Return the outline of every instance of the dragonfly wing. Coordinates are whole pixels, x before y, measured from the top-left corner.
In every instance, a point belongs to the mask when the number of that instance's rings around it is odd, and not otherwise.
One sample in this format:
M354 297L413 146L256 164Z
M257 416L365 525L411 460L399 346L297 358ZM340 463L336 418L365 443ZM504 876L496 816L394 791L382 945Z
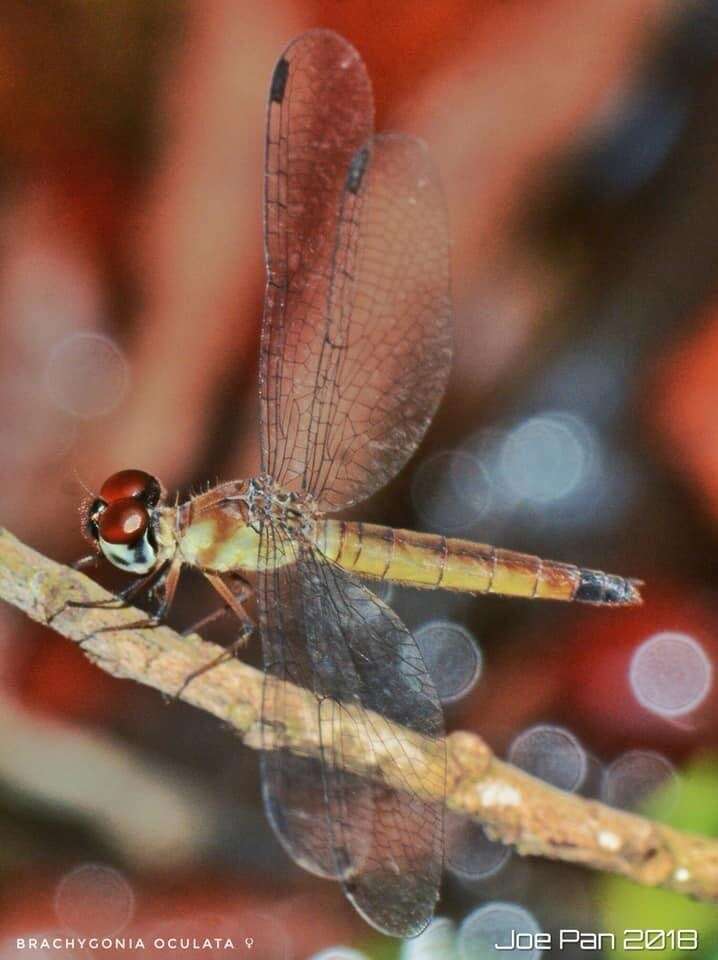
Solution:
M451 316L447 217L438 178L423 143L401 135L371 136L371 99L365 72L355 53L348 74L314 58L314 76L324 79L307 93L305 86L295 109L290 61L280 120L301 110L305 123L292 128L288 120L283 138L276 141L277 107L270 106L267 162L266 219L268 275L260 370L263 468L285 487L310 491L326 509L336 509L366 498L396 473L416 449L442 396L451 363ZM305 125L322 131L321 136L301 134ZM282 205L275 199L280 184L285 184Z
M297 755L294 751L291 734L298 724L297 712L303 708L311 713L305 720L310 726L317 722L318 708L315 696L315 678L306 640L308 611L302 607L300 572L297 566L296 543L276 533L274 526L266 525L260 538L260 560L256 591L265 675L262 696L262 732L264 749L261 756L262 788L266 813L275 833L290 856L303 868L320 876L337 878L330 833L325 793L317 760ZM305 701L297 701L290 684L313 694ZM276 569L267 569L278 559L287 563Z
M351 157L372 133L374 112L371 84L362 60L350 43L327 29L306 32L289 45L274 69L268 108L265 155L265 247L267 274L260 365L261 433L263 468L276 477L294 475L301 459L299 446L304 425L300 411L306 403L292 377L313 345L307 339L311 331L318 328L327 298L343 187Z
M276 532L269 528L263 536L265 557L292 554L293 563L259 574L258 595L266 672L262 727L272 742L263 753L264 797L271 823L288 852L300 864L317 873L339 879L359 912L380 931L398 936L416 935L429 923L437 898L442 869L445 747L441 706L415 641L396 615L352 576L322 559L310 546L278 541ZM296 702L288 685L276 681L289 681L308 690L319 732L320 751L316 760L290 753L285 732L297 729ZM382 773L371 778L358 772L363 761Z

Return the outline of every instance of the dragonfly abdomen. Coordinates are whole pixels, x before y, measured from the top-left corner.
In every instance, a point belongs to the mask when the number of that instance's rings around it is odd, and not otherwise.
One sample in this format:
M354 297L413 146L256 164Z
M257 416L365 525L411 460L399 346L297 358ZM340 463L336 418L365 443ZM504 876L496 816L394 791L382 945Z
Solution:
M364 577L390 581L410 586L433 589L437 588L479 594L498 594L511 596L609 604L635 603L640 600L635 584L623 578L469 541L363 523L326 520L317 525L317 545L326 556L344 568Z

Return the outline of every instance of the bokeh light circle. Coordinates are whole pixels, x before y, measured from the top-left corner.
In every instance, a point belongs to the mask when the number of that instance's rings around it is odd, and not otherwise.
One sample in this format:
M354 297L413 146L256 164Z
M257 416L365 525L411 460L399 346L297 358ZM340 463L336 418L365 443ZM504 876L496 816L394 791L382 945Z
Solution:
M449 463L449 476L453 490L459 500L470 507L472 522L476 522L492 507L493 491L493 483L488 471L482 461L470 451L465 448L456 451L452 454Z
M572 494L583 482L588 468L590 453L590 444L585 427L577 418L562 414L547 413L529 418L517 424L505 437L500 458L501 473L518 498L538 504L545 504L560 500Z
M45 383L47 392L52 402L66 413L83 420L104 416L111 412L124 399L129 383L129 373L127 361L123 353L113 340L99 333L82 331L71 334L54 345L50 352L45 371Z
M368 586L375 595L387 605L390 606L394 597L394 584L388 580L377 580L375 581L368 582Z
M619 756L609 765L604 774L601 792L602 799L612 806L629 810L637 809L653 794L659 790L668 792L668 805L674 805L678 799L680 783L676 770L669 760L655 751L641 750L631 750Z
M411 496L414 507L426 527L437 531L456 532L474 523L484 507L477 507L478 494L471 494L470 475L475 474L477 486L486 483L480 462L464 451L443 451L434 454L423 461L414 472L411 483ZM461 495L457 492L456 483L461 485Z
M482 654L472 634L464 627L454 622L438 619L425 623L413 633L436 688L439 698L444 703L454 702L467 694L477 684L482 668Z
M508 861L511 855L511 847L489 839L482 827L474 820L447 812L446 821L446 868L452 873L463 879L472 880L485 879L498 873Z
M112 936L120 933L128 924L134 915L135 903L134 893L129 883L119 871L106 865L95 863L86 863L75 868L63 876L56 887L54 899L54 910L59 923L72 932L89 936Z
M713 670L711 662L702 646L691 636L680 632L664 631L650 636L636 649L631 660L629 671L630 684L635 697L644 708L660 716L671 717L683 716L695 710L709 694L713 680Z
M587 772L587 757L583 748L573 734L564 728L552 725L537 725L520 733L514 740L509 749L508 756L511 763L531 774L563 790L574 791L581 787Z
M399 960L456 960L456 933L455 926L452 920L446 917L435 917L421 934L414 938L402 942L399 954Z
M481 906L466 917L460 927L457 940L458 952L460 960L496 960L497 955L511 960L537 960L542 954L541 949L523 945L542 932L536 920L528 910L516 904L503 902L493 902ZM497 951L495 945L507 945L515 941L518 948Z

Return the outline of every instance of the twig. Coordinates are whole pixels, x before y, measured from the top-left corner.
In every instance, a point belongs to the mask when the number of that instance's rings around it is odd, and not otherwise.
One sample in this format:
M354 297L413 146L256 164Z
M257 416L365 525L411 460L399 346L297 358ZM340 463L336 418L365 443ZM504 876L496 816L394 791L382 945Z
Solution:
M497 759L486 744L475 734L459 732L448 737L449 766L446 804L450 809L477 819L493 839L512 845L522 854L538 855L621 874L643 885L666 887L706 901L718 901L718 840L697 836L561 791ZM165 626L151 630L122 629L141 615L135 609L71 608L54 617L69 599L106 600L111 595L84 575L39 555L0 527L0 597L29 615L82 645L89 658L112 675L135 680L174 696L189 674L218 657L222 650L194 635L183 638ZM181 694L182 699L211 713L232 727L247 745L257 750L262 745L260 723L262 673L234 658L195 678ZM282 733L298 754L317 755L318 734L312 698L301 688L286 686L283 695L291 697L296 723ZM383 757L358 745L355 755L344 759L353 771L370 776L380 775ZM425 751L426 744L418 734L401 730L409 751ZM426 777L426 792L430 795L432 777ZM108 625L119 629L95 633ZM389 724L384 718L376 718L377 723Z

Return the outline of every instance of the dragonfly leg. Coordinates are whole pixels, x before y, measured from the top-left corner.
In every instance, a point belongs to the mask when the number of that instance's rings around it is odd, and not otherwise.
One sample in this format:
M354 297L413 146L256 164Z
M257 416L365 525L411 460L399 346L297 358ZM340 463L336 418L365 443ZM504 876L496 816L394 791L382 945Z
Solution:
M212 623L225 617L230 611L229 605L224 604L181 631L181 636L186 637L194 633L198 633L204 628Z
M162 575L167 573L167 563L143 577L134 581L107 600L82 602L78 601L68 601L68 606L89 608L98 607L110 607L115 606L121 609L129 606L134 598L138 596L147 588L156 589L160 584Z
M69 608L82 608L91 609L95 608L122 609L130 605L131 601L154 582L159 581L166 570L167 564L165 564L140 579L134 581L113 596L104 600L82 601L68 600L48 618L47 624L51 625L54 619L63 613Z
M131 586L138 592L154 580L149 594L153 601L157 603L157 609L146 617L131 622L100 627L78 642L81 647L90 639L100 633L131 629L153 629L163 624L168 613L175 596L181 570L182 562L179 558L169 563ZM129 587L124 593L125 597L133 594ZM80 604L80 606L97 606L103 604Z
M186 677L181 686L174 695L174 699L180 699L191 682L215 667L234 658L237 652L245 646L254 629L253 625L244 623L240 630L240 634L231 645L220 654L208 663L193 671Z
M100 563L102 558L99 553L95 552L84 556L74 561L70 564L71 568L79 571L91 567L97 567Z
M221 576L205 572L205 576L226 604L243 624L253 628L254 623L243 607L243 603L251 594L251 588L245 580L237 575L232 575L227 582Z
M182 637L198 632L206 626L224 617L230 612L236 612L232 605L223 597L224 603L220 607L191 625L182 631ZM230 588L236 605L242 607L242 614L239 619L243 621L245 617L252 622L241 605L252 595L252 588L243 578L236 574L229 574L228 578L232 584Z
M242 605L252 594L252 587L239 574L231 574L224 578L216 575L204 574L224 601L221 608L206 616L183 633L183 637L231 612L239 618L241 626L239 635L227 649L208 663L189 674L175 695L175 699L179 699L193 680L222 663L232 659L240 649L244 647L254 630L254 623Z

